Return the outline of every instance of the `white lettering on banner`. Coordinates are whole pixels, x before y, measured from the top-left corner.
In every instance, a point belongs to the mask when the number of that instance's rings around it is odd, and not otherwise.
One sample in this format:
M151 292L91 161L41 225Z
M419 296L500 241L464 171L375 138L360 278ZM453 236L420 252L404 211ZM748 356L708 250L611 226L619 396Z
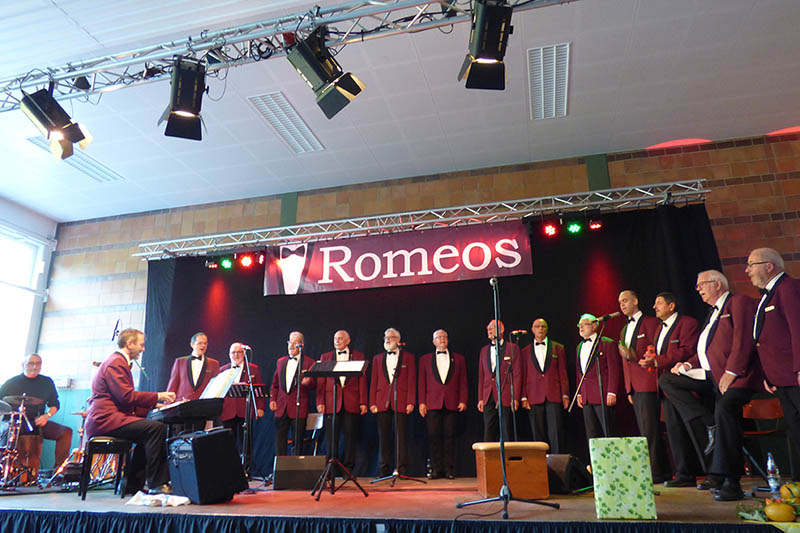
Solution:
M503 245L508 245L516 249L520 248L516 240L506 239L501 239L495 244L495 249L498 254L506 257L513 258L513 263L506 263L499 257L494 260L499 268L513 268L520 264L522 257L518 252L507 250Z
M452 267L448 268L442 266L441 259L454 258L459 257L459 253L456 247L452 245L443 245L436 250L433 255L433 264L435 269L439 272L444 274L448 274L453 272L459 268L460 265L457 261Z
M341 281L348 283L353 282L357 278L361 281L370 281L380 276L385 279L432 275L434 271L430 270L428 251L423 248L416 248L410 251L404 249L385 252L381 256L372 252L362 253L351 266L352 252L349 246L325 246L318 248L322 255L322 277L318 280L318 284L330 284L334 282L332 275L337 275ZM522 262L522 256L518 251L519 245L516 239L503 238L494 243L494 252L489 244L478 242L468 243L460 253L457 247L452 245L443 245L436 249L431 258L433 267L439 274L450 274L455 272L462 266L473 272L485 270L494 260L498 268L514 268ZM395 260L399 257L403 257L402 270L398 275L395 270ZM480 252L480 259L471 257L473 250ZM412 259L418 259L420 264L412 266Z
M428 267L428 257L427 250L421 248L417 248L409 252L405 250L390 251L383 254L387 261L386 274L382 276L384 279L397 277L394 271L394 259L398 256L403 256L404 260L404 268L399 277L408 277L416 275L430 275L433 273ZM420 269L418 273L411 270L411 256L418 253L420 257Z
M350 248L345 246L332 246L320 248L323 255L323 276L319 281L319 283L333 283L333 281L330 277L330 271L331 267L336 270L343 281L348 282L354 281L354 278L348 275L344 270L341 265L345 264L350 261L352 254ZM335 251L343 252L343 257L340 261L332 262L330 256Z

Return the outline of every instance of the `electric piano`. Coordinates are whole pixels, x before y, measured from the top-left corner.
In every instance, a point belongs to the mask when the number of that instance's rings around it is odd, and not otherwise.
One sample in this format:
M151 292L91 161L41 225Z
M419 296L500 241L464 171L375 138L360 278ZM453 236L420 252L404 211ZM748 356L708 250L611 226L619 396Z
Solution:
M222 411L224 398L206 398L208 399L186 400L178 401L153 410L148 414L148 418L154 420L162 422L168 425L198 423L219 417Z

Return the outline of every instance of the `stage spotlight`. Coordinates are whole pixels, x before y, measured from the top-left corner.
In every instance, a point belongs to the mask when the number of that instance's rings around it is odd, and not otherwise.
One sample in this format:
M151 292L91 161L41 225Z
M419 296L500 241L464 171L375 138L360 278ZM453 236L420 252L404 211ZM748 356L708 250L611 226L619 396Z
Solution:
M249 255L244 255L240 258L239 259L239 263L242 267L247 268L251 267L254 263L254 261L253 256Z
M206 260L205 263L205 267L209 269L217 269L219 266L217 262L213 260Z
M225 270L231 270L233 266L233 260L227 257L221 260L219 264L220 264L221 268Z
M590 230L594 231L597 230L602 229L603 225L602 220L598 219L590 219L588 225Z
M353 100L366 86L351 73L345 73L325 45L325 39L327 32L325 26L320 26L305 39L292 46L287 53L287 59L315 93L317 104L329 120Z
M505 90L505 68L503 60L509 35L514 31L510 23L513 11L512 7L507 5L501 0L476 0L473 10L469 46L469 50L461 67L458 77L459 82L466 77L466 88L477 89Z
M546 223L543 227L543 231L546 236L551 237L555 237L558 233L558 227L555 223L549 222L550 223Z
M171 82L171 89L170 102L158 122L158 126L166 120L167 124L164 135L175 137L196 140L202 140L201 128L202 124L202 118L200 114L203 94L206 90L205 81L205 65L198 61L185 58L176 58L173 67Z
M83 91L87 91L91 89L91 84L86 76L80 76L73 79L73 87Z
M258 263L261 265L263 265L265 261L265 254L261 253L260 253L258 255Z
M51 153L58 159L65 159L73 154L73 144L78 143L81 149L85 149L92 141L92 137L84 127L74 122L57 101L53 98L54 83L51 82L48 89L42 89L31 94L22 91L23 95L20 106L24 113L50 142Z
M573 234L573 235L578 234L582 231L583 227L581 223L574 221L568 223L566 228L568 233Z

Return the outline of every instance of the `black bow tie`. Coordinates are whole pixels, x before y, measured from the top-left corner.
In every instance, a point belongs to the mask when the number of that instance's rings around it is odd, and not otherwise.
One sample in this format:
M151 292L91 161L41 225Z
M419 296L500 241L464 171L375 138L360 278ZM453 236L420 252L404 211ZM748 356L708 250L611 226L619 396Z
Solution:
M667 321L662 321L662 327L666 327L669 325L665 322Z
M234 369L241 368L241 365L235 365L231 367Z
M387 351L386 354L389 355L395 355L396 353L396 351Z
M348 353L346 350L342 350L344 351L336 351L337 355L344 355Z
M202 360L202 356L200 356L192 355L191 358L193 360Z
M720 310L718 306L714 305L713 307L712 305L712 310L714 311L718 311Z
M289 354L288 359L292 360L296 360L297 358L297 356L290 355Z
M545 342L541 342L535 341L535 346L541 345L543 346L547 344Z
M763 295L765 295L769 293L769 290L765 288L761 288L760 290L760 294Z
M584 339L580 342L586 343L584 342L590 342L593 340L590 338L586 339Z
M637 320L633 317L629 317L631 318L628 318L628 323L631 323L636 321Z
M446 354L449 352L445 351L436 351L436 354Z
M280 255L281 259L284 259L294 255L302 258L305 257L306 253L305 247L301 246L293 250L286 248L281 248Z

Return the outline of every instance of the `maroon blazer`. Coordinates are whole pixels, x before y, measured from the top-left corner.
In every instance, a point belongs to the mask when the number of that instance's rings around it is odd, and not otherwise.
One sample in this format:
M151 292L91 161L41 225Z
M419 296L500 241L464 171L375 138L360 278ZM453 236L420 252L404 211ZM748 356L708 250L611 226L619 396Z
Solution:
M274 412L274 417L281 417L287 414L289 418L307 418L308 412L309 392L314 386L314 384L307 386L302 384L302 378L300 389L300 404L299 417L297 415L296 379L292 380L291 386L288 392L286 386L286 373L285 371L288 360L288 355L282 357L278 360L271 387L271 401L277 402L277 408ZM307 370L311 368L315 362L313 358L308 356L303 356L302 370Z
M118 352L114 352L102 363L92 382L91 388L92 392L86 423L87 437L99 436L123 426L142 419L138 414L145 415L147 410L154 408L158 399L158 393L135 391L131 370L124 355Z
M198 384L192 384L191 360L191 356L184 356L176 359L173 365L169 381L167 387L167 391L176 393L176 400L186 399L191 400L198 399L209 382L214 377L219 373L220 366L218 361L207 356L204 357L203 366L201 370L201 378Z
M621 369L619 352L615 341L606 337L598 337L595 342L599 342L594 359L587 369L586 375L580 392L584 404L593 404L600 405L605 402L601 402L596 365L600 364L604 395L610 393L619 394ZM582 343L577 347L576 372L576 384L580 382L582 375L580 361L580 349Z
M365 370L363 375L346 377L344 388L340 384L340 378L318 378L317 383L317 393L316 400L317 404L324 403L326 414L333 414L333 393L334 387L338 387L336 397L337 402L336 413L341 412L343 403L346 412L353 413L360 413L360 405L368 405L368 382ZM360 361L365 360L364 353L350 349L349 360ZM335 350L321 354L320 361L330 361L335 360Z
M521 350L521 362L523 369L523 382L521 396L526 398L531 405L537 405L542 404L546 401L561 404L563 395L569 396L569 385L567 375L565 352L563 345L548 338L544 368L540 368L533 347L533 342Z
M514 400L520 401L522 390L522 385L524 370L519 365L520 355L518 344L510 342L504 342L505 350L501 367L501 378L505 380L504 386L502 390L502 405L507 407L511 406L511 385L512 379L515 395ZM495 382L495 376L491 369L490 350L490 345L485 345L481 350L479 360L478 399L486 404L490 397L497 403L497 386ZM505 378L509 364L513 364L511 380ZM510 363L504 358L511 357Z
M767 380L774 386L798 386L797 375L800 370L800 281L784 274L776 283L768 295L760 313L757 317L756 344L758 355Z
M678 362L684 362L689 360L696 352L699 333L697 321L693 318L685 315L679 315L673 323L666 335L661 347L661 351L658 351L658 335L657 333L654 340L657 351L656 359L658 368L658 374L660 375L671 370Z
M246 415L246 398L234 398L226 396L224 399L222 412L220 416L220 420L225 421L238 417L243 419ZM249 363L250 374L254 384L263 384L259 368L256 364ZM255 416L255 409L265 410L266 406L266 398L256 398L254 407L251 407L251 416ZM241 374L240 383L249 383L247 370L243 368ZM220 372L227 370L231 368L231 364L229 363L220 368Z
M425 404L428 410L446 409L452 411L457 411L459 402L466 404L468 400L467 379L465 361L463 355L449 351L450 364L446 378L443 384L436 363L435 353L427 353L421 357L418 372L418 395L420 404Z
M638 363L646 352L648 346L655 346L657 338L661 328L661 322L658 318L642 315L636 324L632 339L632 344L636 355L629 361L621 357L621 366L623 371L625 390L629 395L633 390L640 392L657 392L658 386L656 369L644 369ZM630 323L626 323L620 333L620 342L624 342L626 331Z
M369 406L376 406L379 413L390 409L390 401L393 408L399 412L405 412L406 405L416 405L416 367L414 354L406 351L401 351L398 361L399 368L396 372L395 379L397 379L397 401L400 407L399 411L393 402L393 387L388 378L388 370L385 363L385 352L374 355L372 361L371 380L369 394Z
M737 294L729 294L722 306L718 318L712 327L706 340L706 353L713 376L718 384L726 370L738 375L730 387L761 390L762 372L755 351L755 344L752 336L756 302L748 296ZM699 357L697 353L688 361L694 368L701 368ZM706 325L710 318L711 312L706 320Z

